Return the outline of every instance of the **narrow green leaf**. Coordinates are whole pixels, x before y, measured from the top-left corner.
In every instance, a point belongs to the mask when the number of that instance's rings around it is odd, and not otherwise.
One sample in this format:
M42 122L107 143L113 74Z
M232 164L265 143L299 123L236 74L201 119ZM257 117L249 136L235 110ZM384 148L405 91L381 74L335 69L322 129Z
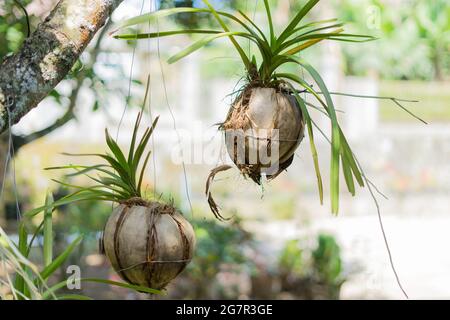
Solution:
M348 191L354 196L355 194L355 187L352 172L350 167L345 156L345 154L343 150L342 143L341 146L341 162L344 176Z
M289 24L281 34L279 38L278 39L278 43L281 43L290 36L292 32L297 26L308 12L320 1L318 0L309 0L297 14L291 21Z
M126 283L113 281L104 279L92 278L83 278L85 279L81 279L81 281L99 283L125 288L134 290L139 292L143 292L151 294L161 294L163 293L159 290L153 289L141 286L133 285Z
M139 195L141 195L141 187L145 170L146 167L151 153L151 151L149 151L144 161L141 171L137 188Z
M229 37L232 35L237 36L241 36L249 39L253 41L258 44L255 40L253 36L247 33L243 32L221 32L223 33L216 34L211 36L205 37L193 43L187 47L176 54L169 58L168 63L170 64L174 63L183 58L204 47L204 46L217 39L225 37Z
M53 196L51 192L49 192L46 197L46 201L45 202L46 208L44 211L44 215L43 238L44 236L43 245L43 253L44 263L45 267L49 266L53 259L53 234L52 217L53 209L52 205L54 201Z
M159 119L159 116L154 119L152 126L146 131L146 132L141 139L136 150L133 162L132 169L132 170L137 171L138 166L143 153L154 130L156 126Z
M267 17L270 31L271 46L274 44L275 40L275 36L274 29L271 12L269 2L268 4L268 0L264 0L264 5L266 12Z
M326 110L330 117L332 129L331 163L330 174L330 183L331 207L332 213L337 214L339 206L339 172L340 142L339 127L333 102L329 93L319 74L309 65L297 58L299 64L307 70L319 86L325 97L326 103L322 100L318 93L308 84L304 80L297 76L289 73L283 73L275 74L275 76L288 79L298 83L313 95Z
M324 95L328 109L332 126L332 148L331 173L331 194L332 212L337 215L339 208L339 169L340 147L340 130L335 109L334 104L328 89L323 80L319 74L312 66L305 62L299 59L299 64L303 66L308 72L312 77L317 84Z
M123 153L117 143L109 134L107 129L105 129L105 135L107 144L109 148L114 155L116 160L120 164L124 171L128 172L128 173L131 177L130 169Z
M314 140L314 136L310 116L304 101L295 90L295 89L289 82L288 84L292 89L301 109L302 113L307 125L309 142L315 170L318 188L319 193L320 203L323 204L323 184L319 164L318 155Z
M125 34L115 35L114 38L118 39L127 40L131 40L159 38L164 37L185 34L216 34L224 32L222 31L217 30L195 29L189 29L187 30L176 30L160 32L147 33L129 34Z
M124 288L129 289L140 292L145 292L151 294L162 294L162 291L145 287L127 284L127 283L113 281L104 279L94 278L81 278L80 281L83 282L88 282L104 284ZM42 299L49 299L53 295L59 290L67 286L67 281L65 280L56 284L47 290L42 294Z
M360 170L358 165L357 164L352 151L341 129L340 129L342 148L343 146L343 151L347 162L348 162L351 169L358 183L361 187L364 187L364 181L362 176L362 172Z
M233 36L232 32L229 36L230 41L232 42L239 54L248 72L251 70L250 60L249 59L242 48ZM225 32L229 32L230 31L226 25L220 17L218 13L214 8L209 2L208 0L202 0L204 4L208 7L210 11L214 16Z
M24 224L22 220L19 224L19 234L18 249L21 254L26 258L25 254L27 253L28 239L28 234ZM25 281L22 275L18 274L17 273L14 282L14 287L16 291L23 293L25 292L25 285L26 287ZM26 265L22 264L20 266L25 270ZM23 299L23 297L18 297L19 299Z
M79 236L55 259L52 261L50 265L46 266L40 274L41 278L45 280L46 279L54 273L65 261L76 247L82 240L83 236Z

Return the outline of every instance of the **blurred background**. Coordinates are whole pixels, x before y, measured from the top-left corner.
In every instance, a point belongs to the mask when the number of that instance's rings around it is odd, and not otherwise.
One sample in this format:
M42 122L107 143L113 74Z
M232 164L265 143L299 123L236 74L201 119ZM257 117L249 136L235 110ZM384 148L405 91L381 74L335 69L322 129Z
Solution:
M374 202L367 189L360 189L354 198L342 187L340 212L337 218L331 215L326 195L324 206L320 205L314 170L307 139L298 148L293 165L275 180L260 187L245 179L235 169L217 177L213 190L224 216L235 216L234 223L221 223L213 218L204 195L205 182L210 170L220 164L229 162L217 124L224 120L232 100L230 94L244 74L243 66L227 40L220 40L170 66L166 59L190 43L192 37L180 36L135 42L116 40L108 35L109 24L94 39L72 71L44 101L12 129L15 154L6 168L8 134L0 135L0 169L3 188L0 201L0 224L15 240L19 213L43 204L47 189L58 199L70 192L52 182L51 178L66 179L42 168L73 163L91 163L96 159L77 159L60 154L66 152L105 151L104 127L117 134L121 146L127 147L136 115L142 102L146 79L150 73L150 102L146 107L148 124L155 115L161 115L151 146L154 155L145 178L148 192L173 200L193 224L197 235L197 251L192 263L167 289L167 298L365 299L370 298L393 299L403 297L391 269ZM405 289L411 298L450 299L450 215L450 6L447 0L333 0L320 2L307 19L318 20L336 17L345 22L347 31L377 36L379 40L362 44L324 42L300 54L320 71L331 91L419 100L405 105L429 124L422 124L390 101L335 96L335 104L341 111L339 119L352 147L369 178L388 199L377 194L383 220L396 268ZM97 241L111 209L110 203L87 202L65 206L57 211L55 222L56 251L61 251L74 236L84 233L85 239L58 274L61 280L67 276L65 267L75 264L81 267L83 277L93 276L118 280L105 257L99 254ZM26 37L26 20L12 0L0 3L0 59L17 50ZM125 0L113 15L113 22L159 8L179 6L201 6L201 1L145 0ZM207 16L181 15L171 19L165 18L146 27L154 31L215 25ZM267 27L262 1L248 0L213 1L216 7L231 12L241 9L257 20L260 27ZM280 30L306 1L292 0L271 0L275 23ZM139 299L144 298L127 290L83 283L82 292L95 298ZM29 13L32 31L57 2L52 0L21 0ZM323 180L328 182L329 144L316 135ZM327 121L317 112L314 119L328 130ZM37 249L33 259L41 261ZM0 269L0 278L8 270Z

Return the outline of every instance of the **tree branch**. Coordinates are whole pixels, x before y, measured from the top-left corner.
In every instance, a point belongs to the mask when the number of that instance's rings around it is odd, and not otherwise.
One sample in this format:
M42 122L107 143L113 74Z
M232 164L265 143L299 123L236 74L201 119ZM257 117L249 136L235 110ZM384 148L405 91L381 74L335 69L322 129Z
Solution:
M123 0L60 0L47 18L42 22L31 36L25 40L19 52L4 60L0 67L0 133L8 129L9 121L14 125L27 113L33 108L37 106L64 77L70 70L97 31L103 26L114 9L120 4Z
M82 79L77 77L77 82L74 88L71 93L69 104L65 113L61 117L57 119L50 125L45 128L35 132L29 134L24 136L18 135L12 135L13 143L15 151L17 152L17 150L25 145L45 136L55 130L61 127L76 117L73 112L77 101L78 95L82 85Z
M43 129L24 136L20 135L13 135L12 139L15 150L17 153L17 150L25 145L43 137L57 129L63 126L71 120L76 118L74 112L80 91L82 87L86 73L86 68L84 68L76 74L74 87L71 92L69 100L69 104L64 114L50 125ZM110 23L110 19L99 33L95 44L90 52L90 61L87 69L93 68L100 52L101 43L106 34L107 28Z

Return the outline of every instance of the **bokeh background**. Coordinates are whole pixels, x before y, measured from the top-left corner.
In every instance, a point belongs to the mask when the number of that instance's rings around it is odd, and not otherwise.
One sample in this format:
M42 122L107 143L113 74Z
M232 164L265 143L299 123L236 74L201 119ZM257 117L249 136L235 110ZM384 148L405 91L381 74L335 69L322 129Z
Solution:
M58 173L45 171L45 167L81 162L79 158L63 157L62 152L104 151L103 129L107 126L125 148L130 140L134 119L142 102L146 78L150 74L150 102L146 107L146 122L156 115L161 117L151 145L154 155L146 175L147 192L157 194L179 206L194 226L198 240L196 255L189 267L167 288L168 298L364 299L369 298L394 299L403 297L391 269L374 201L367 189L360 189L354 198L342 188L340 214L336 217L331 215L329 201L320 206L313 166L307 139L299 146L293 165L274 181L259 187L242 177L236 169L218 176L213 191L224 215L235 215L234 223L221 223L212 218L204 194L205 179L212 168L228 161L217 126L225 117L232 100L231 93L245 72L228 40L221 40L173 65L166 64L167 58L190 43L193 38L185 36L135 42L120 41L108 36L109 25L95 38L72 71L44 101L13 128L14 156L6 167L8 134L0 138L0 169L3 188L0 201L0 224L15 240L19 213L43 204L47 189L57 198L70 192L52 182L50 178L63 178ZM419 100L404 105L426 121L426 125L407 114L391 101L334 96L341 124L368 177L388 199L377 194L385 229L396 268L405 289L411 298L450 298L450 145L450 6L447 0L334 0L321 2L311 13L309 21L336 17L347 23L348 31L376 36L380 40L361 44L324 42L300 54L320 71L331 91ZM84 240L57 275L64 280L67 265L80 265L83 277L94 276L118 280L105 257L99 254L97 240L111 209L110 203L86 202L63 207L57 211L55 222L56 252L61 251L77 234L85 234ZM26 21L12 0L0 3L0 59L17 50L26 37ZM184 6L201 6L201 1L175 1L125 0L112 16L115 21L163 7ZM144 28L152 31L215 25L205 16L180 15L173 19L163 19ZM217 7L232 12L240 8L256 19L260 27L267 29L262 0L213 1ZM280 30L306 1L272 0L275 23ZM142 299L140 295L126 290L83 284L82 292L95 298ZM32 29L46 16L56 2L52 0L22 0L30 16ZM328 177L329 143L317 137L321 170ZM328 131L326 120L317 112L314 119ZM37 247L34 260L42 259ZM8 271L0 268L0 278Z

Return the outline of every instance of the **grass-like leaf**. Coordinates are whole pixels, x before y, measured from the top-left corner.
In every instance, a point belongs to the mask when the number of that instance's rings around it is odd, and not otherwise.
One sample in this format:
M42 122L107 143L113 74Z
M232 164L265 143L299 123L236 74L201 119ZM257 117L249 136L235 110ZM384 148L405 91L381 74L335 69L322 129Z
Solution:
M76 247L81 241L83 237L84 236L79 236L68 246L65 249L62 253L47 266L42 270L40 274L43 280L47 279L50 275L51 275L61 266Z

